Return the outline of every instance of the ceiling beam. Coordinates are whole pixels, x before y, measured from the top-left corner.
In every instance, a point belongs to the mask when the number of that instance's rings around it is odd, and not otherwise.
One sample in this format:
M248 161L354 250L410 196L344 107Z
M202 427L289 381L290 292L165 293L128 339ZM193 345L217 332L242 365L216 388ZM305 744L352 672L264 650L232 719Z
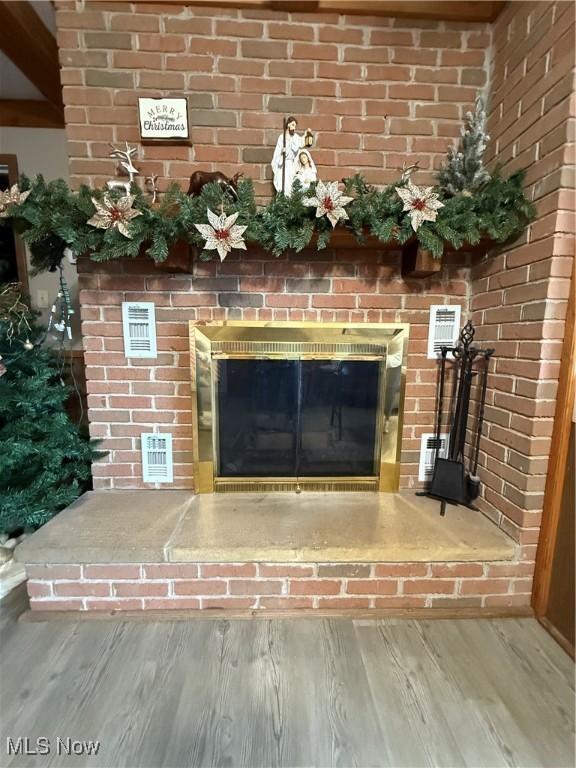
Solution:
M431 0L427 1L411 0L404 0L400 2L387 0L217 0L188 0L188 2L180 2L179 5L200 6L217 6L227 8L267 9L300 12L315 12L395 17L397 18L442 20L472 22L493 22L504 6L505 1L487 0L473 0L466 2L458 2L454 0ZM138 3L157 2L159 0L134 0ZM174 0L160 0L160 2L174 3Z
M474 22L493 22L504 6L506 2L494 2L489 0L462 2L442 1L438 0L422 1L414 0L399 2L383 0L318 0L318 11L325 12L334 12L351 15L357 14L403 18Z
M64 128L64 115L63 108L56 107L48 101L30 100L0 99L0 126L7 127Z
M35 86L50 103L58 107L62 107L62 95L57 42L28 2L13 2L0 0L0 48Z

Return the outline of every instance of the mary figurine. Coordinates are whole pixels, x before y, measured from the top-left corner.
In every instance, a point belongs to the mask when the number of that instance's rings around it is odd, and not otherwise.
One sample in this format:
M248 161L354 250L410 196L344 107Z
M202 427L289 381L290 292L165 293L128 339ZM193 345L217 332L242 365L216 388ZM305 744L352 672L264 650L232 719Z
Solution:
M311 184L317 182L317 172L315 164L308 150L302 148L298 154L296 172L294 176L294 180L298 179L303 189L308 190Z

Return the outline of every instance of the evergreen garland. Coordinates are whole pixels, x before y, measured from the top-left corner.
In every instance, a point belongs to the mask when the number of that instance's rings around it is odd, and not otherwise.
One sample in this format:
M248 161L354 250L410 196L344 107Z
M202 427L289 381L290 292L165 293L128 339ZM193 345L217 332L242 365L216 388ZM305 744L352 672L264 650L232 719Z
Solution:
M102 261L147 255L156 262L166 261L171 245L180 239L202 250L205 243L193 224L207 222L206 211L239 213L237 224L246 226L245 239L277 256L287 251L300 251L307 247L316 234L316 249L326 248L333 230L326 217L316 218L313 209L303 204L303 198L313 194L314 188L304 191L297 182L290 197L278 194L264 207L257 207L252 180L239 181L237 198L225 192L215 183L206 185L199 196L189 197L174 183L162 197L160 203L152 205L133 183L134 207L142 213L129 222L131 238L127 238L116 229L99 230L86 222L95 212L92 197L100 199L105 192L114 199L121 197L125 191L92 190L84 185L74 194L61 179L47 184L39 175L33 182L23 177L20 189L31 191L24 203L11 205L4 221L10 220L31 249L33 266L36 271L56 269L67 246L77 255L89 255L93 260ZM523 175L520 171L505 179L497 171L483 180L472 193L452 194L452 186L434 188L444 205L434 222L426 222L414 233L396 190L404 181L379 189L366 183L360 173L345 181L345 193L355 198L345 207L350 219L343 225L362 243L367 232L385 244L400 246L414 238L439 259L446 246L456 250L484 239L501 243L518 235L534 216L534 208L522 192ZM212 259L213 252L201 251L200 259ZM477 167L473 178L479 179Z

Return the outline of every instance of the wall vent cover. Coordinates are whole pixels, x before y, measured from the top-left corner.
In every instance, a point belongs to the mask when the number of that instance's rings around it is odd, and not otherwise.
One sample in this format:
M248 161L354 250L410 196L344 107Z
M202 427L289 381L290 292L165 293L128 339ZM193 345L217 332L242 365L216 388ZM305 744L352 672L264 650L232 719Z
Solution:
M438 443L435 433L426 433L421 435L421 443L418 480L423 482L431 480L434 468ZM445 433L440 433L440 443L438 455L441 458L447 458L448 454L449 438L449 434Z
M125 355L128 358L155 358L157 354L155 316L155 305L150 302L122 302L123 331Z
M439 357L441 346L452 347L456 345L459 336L461 313L461 307L458 305L431 305L430 310L428 349L427 355L428 359L434 359Z
M172 435L168 433L141 433L142 469L143 481L149 483L173 483L172 439Z

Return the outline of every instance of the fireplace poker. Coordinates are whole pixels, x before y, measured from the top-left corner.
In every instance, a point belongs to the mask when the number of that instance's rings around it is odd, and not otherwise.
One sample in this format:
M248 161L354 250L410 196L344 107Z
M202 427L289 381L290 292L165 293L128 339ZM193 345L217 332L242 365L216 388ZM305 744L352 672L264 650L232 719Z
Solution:
M443 413L444 386L445 382L445 373L446 359L448 351L448 347L441 346L441 361L440 374L439 387L438 406L436 428L436 446L435 461L438 459L440 450L440 442L441 424Z
M483 378L479 405L475 444L473 456L467 478L467 494L469 501L473 501L478 497L480 489L480 479L477 473L479 459L480 443L484 418L487 389L487 385L490 359L495 350L493 349L488 349L483 352L484 361Z
M438 410L436 430L436 442L435 465L438 460L440 451L440 440L441 424L443 412L444 386L445 382L445 377L446 359L448 351L447 347L441 346L441 365L440 372L439 393ZM441 506L440 515L445 516L446 500L441 500Z
M464 463L464 449L466 440L472 384L473 377L476 375L473 369L473 364L476 353L474 349L466 350L465 363L465 367L460 416L456 438L457 458Z
M455 358L460 357L460 365L454 420L450 435L450 440L449 459L457 461L462 451L463 445L461 443L461 426L463 419L463 415L466 374L468 366L468 348L473 336L467 329L468 323L461 332L460 342L453 352Z

